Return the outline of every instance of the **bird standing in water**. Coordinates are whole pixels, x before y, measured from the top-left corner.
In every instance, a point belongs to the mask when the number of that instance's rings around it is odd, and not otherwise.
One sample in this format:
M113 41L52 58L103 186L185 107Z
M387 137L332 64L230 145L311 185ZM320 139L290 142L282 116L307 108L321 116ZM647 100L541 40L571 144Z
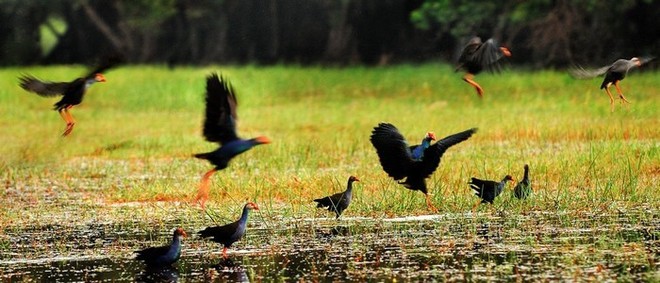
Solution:
M253 209L258 211L259 209L256 203L248 202L243 209L240 219L232 223L221 226L208 227L197 233L203 238L211 238L212 241L223 244L223 249L222 254L224 259L227 259L227 249L235 242L241 239L245 235L249 211Z
M624 79L630 69L641 66L646 63L654 59L654 57L634 57L629 60L623 59L619 59L610 65L599 68L595 70L587 70L580 67L571 70L570 73L575 77L581 79L586 79L604 75L604 79L599 89L605 89L610 99L610 106L612 113L614 110L614 99L609 89L613 85L614 85L621 100L621 103L630 103L623 94L619 86L619 82Z
M44 97L62 96L61 100L54 104L54 110L57 110L67 125L65 130L61 136L67 136L72 132L76 122L70 112L70 109L81 103L88 88L95 83L107 81L102 73L119 63L122 60L118 57L108 57L102 59L102 62L86 75L69 82L56 82L42 81L30 75L26 75L20 78L20 86L24 89Z
M327 208L330 212L335 212L337 220L342 213L349 205L352 199L352 194L353 182L360 180L356 177L350 175L347 185L347 189L343 192L338 193L322 198L313 200L318 203L317 206L319 208Z
M503 56L510 57L511 53L507 47L498 47L496 42L492 38L483 43L480 37L473 37L468 42L464 48L459 58L456 71L463 69L467 73L463 76L463 80L475 88L479 97L483 98L484 89L474 80L474 76L479 73L484 69L492 72L500 69L498 62Z
M391 177L398 181L404 179L406 180L398 183L411 190L418 190L425 194L427 206L434 212L437 210L430 201L425 179L429 177L438 167L442 156L448 148L470 138L478 130L474 128L448 136L440 140L433 144L429 144L427 148L423 150L423 154L417 160L412 156L416 148L423 147L425 143L423 140L422 145L411 149L408 145L404 137L393 124L386 123L381 123L373 129L370 139L377 152L379 159L384 171ZM435 135L431 134L426 135L435 138Z
M207 160L215 167L204 174L201 181L195 201L199 203L204 209L205 203L208 199L210 178L214 173L227 167L230 160L257 145L271 143L267 137L262 136L250 139L245 139L239 138L236 132L236 125L237 115L236 113L237 101L232 87L225 79L219 78L217 74L212 74L207 77L206 88L206 113L203 130L203 134L207 141L221 143L219 148L211 152L195 154L194 157Z
M148 266L157 266L162 267L169 266L177 261L180 257L181 253L182 241L183 237L187 236L186 232L181 228L175 228L172 241L170 245L158 247L152 247L142 250L134 252L137 253L136 259L144 261Z
M514 191L514 196L519 199L525 199L530 195L532 191L531 182L529 178L529 168L528 164L524 164L524 175L522 180L515 186Z

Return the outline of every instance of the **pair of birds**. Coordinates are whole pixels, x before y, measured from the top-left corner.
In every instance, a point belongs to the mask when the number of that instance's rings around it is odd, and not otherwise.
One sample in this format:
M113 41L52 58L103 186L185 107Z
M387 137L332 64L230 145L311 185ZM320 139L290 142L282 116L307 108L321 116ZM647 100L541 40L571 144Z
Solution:
M473 177L468 183L470 187L481 200L480 203L488 203L493 204L495 198L501 194L505 187L508 181L515 181L513 177L507 174L500 182L479 179ZM518 199L526 199L531 194L532 190L531 182L529 178L529 168L528 164L524 164L524 174L522 180L518 183L514 189L514 196Z
M502 57L510 57L511 53L508 48L501 46L498 47L496 42L492 38L483 43L479 37L473 37L468 42L462 51L458 61L458 65L456 71L462 69L467 72L462 79L475 88L479 97L483 97L484 89L474 80L474 76L485 69L491 72L499 71L500 69L498 62ZM619 86L619 82L623 80L629 71L633 68L639 67L655 59L655 57L648 56L646 57L633 57L630 59L619 59L609 65L596 69L588 70L578 66L570 70L570 74L574 77L580 79L590 79L599 76L605 76L599 89L605 89L610 99L610 107L612 112L614 109L614 98L609 89L613 84L622 103L630 103L626 98Z
M258 205L252 202L248 202L244 207L240 218L236 221L225 225L219 226L208 227L203 230L198 232L198 235L203 238L210 238L211 241L219 243L223 245L223 250L222 252L223 258L227 259L227 249L235 242L239 240L245 235L246 231L249 212L251 210L259 210ZM136 259L143 261L149 266L170 266L179 260L182 248L182 239L188 235L181 227L174 229L172 242L168 245L156 247L151 247L134 252L137 254Z

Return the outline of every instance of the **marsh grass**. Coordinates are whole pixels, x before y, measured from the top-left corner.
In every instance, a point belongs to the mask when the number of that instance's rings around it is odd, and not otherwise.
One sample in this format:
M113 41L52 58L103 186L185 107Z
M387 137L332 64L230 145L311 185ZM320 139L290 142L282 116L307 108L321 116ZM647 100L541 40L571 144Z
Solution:
M205 75L217 71L228 77L239 94L239 133L244 137L266 135L274 142L254 149L233 160L229 168L214 175L209 207L230 220L248 199L260 203L265 220L280 217L331 217L313 207L311 199L343 190L349 174L357 176L363 181L355 184L355 198L345 215L383 217L428 214L421 193L405 190L384 174L369 140L370 131L379 121L393 122L411 142L418 143L428 130L441 137L476 126L480 131L469 140L450 149L429 181L431 196L441 213L469 212L476 200L466 183L471 176L499 181L506 173L522 179L523 164L530 163L534 192L529 200L519 201L511 197L513 185L509 185L493 207L481 205L479 212L516 214L532 211L565 211L570 215L599 211L616 211L647 204L657 216L659 167L658 146L660 135L657 107L660 77L657 73L635 73L621 84L631 103L610 113L608 97L598 88L599 80L577 81L558 71L525 72L512 70L499 75L481 75L476 78L487 91L482 101L450 66L429 64L368 68L217 66L169 69L157 66L129 66L107 72L107 83L92 86L83 103L71 111L78 122L72 136L61 138L65 123L51 108L56 99L45 99L19 89L16 78L25 72L52 81L69 80L85 72L80 66L9 68L0 70L0 151L3 182L1 224L20 224L40 217L23 217L24 213L40 215L67 211L88 220L92 210L127 219L139 216L140 206L126 216L116 213L114 204L139 203L146 207L154 203L180 202L179 210L196 210L184 202L194 196L200 176L211 167L207 162L190 158L191 154L215 149L216 145L202 140L201 131Z

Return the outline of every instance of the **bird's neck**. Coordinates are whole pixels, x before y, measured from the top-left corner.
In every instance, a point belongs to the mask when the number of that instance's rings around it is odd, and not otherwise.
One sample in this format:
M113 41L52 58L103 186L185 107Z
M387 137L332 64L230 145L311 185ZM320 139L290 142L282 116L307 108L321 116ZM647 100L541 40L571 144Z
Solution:
M525 167L524 169L524 173L523 180L528 180L528 174L529 170L528 167Z
M509 180L510 179L505 179L507 178L503 179L500 183L502 186L502 187L506 185L506 184Z
M84 84L85 89L89 88L91 85L97 82L96 79L92 78L85 80L85 86Z
M350 193L352 192L353 182L354 182L353 180L349 180L347 184L347 186L346 193Z
M180 252L181 248L182 236L178 235L174 235L173 238L170 248L169 253L176 253Z
M239 223L244 224L247 222L249 213L249 210L247 206L246 205L243 209L243 210L240 220L239 218Z

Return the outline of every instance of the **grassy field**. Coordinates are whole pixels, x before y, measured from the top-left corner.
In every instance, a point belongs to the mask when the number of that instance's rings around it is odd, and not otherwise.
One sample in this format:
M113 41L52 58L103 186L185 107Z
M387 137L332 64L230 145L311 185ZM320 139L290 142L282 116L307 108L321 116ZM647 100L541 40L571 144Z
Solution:
M481 75L476 78L487 91L482 101L450 66L427 64L376 68L356 67L351 68L222 66L171 69L155 66L129 66L106 73L107 83L93 85L82 104L71 111L78 122L72 136L61 138L65 123L51 108L56 99L45 99L19 89L16 78L25 72L52 81L69 80L85 72L81 66L10 68L0 70L0 172L5 189L0 192L0 227L81 217L85 220L145 217L153 221L169 217L171 209L179 215L196 215L198 210L184 203L194 196L200 176L212 166L205 162L191 158L191 154L216 148L201 137L205 75L217 70L228 77L238 92L239 133L244 137L269 136L274 143L256 148L236 158L228 168L214 176L209 207L230 219L248 198L259 203L265 215L292 217L326 216L312 206L311 199L344 189L347 176L356 175L363 181L356 184L354 201L344 215L383 217L428 214L422 194L404 189L384 174L369 140L370 130L382 120L395 124L411 142L418 143L428 130L441 137L476 126L480 130L473 138L450 149L429 181L433 201L441 212L468 212L476 201L466 183L471 176L500 180L506 173L522 179L523 164L530 163L534 193L531 199L523 202L512 199L511 184L494 205L496 211L523 213L531 211L566 211L570 214L616 211L642 207L658 213L660 165L658 149L660 122L658 116L660 73L634 73L621 84L631 104L610 112L608 96L598 88L601 80L576 81L563 72L548 71L536 72L508 71L499 75ZM480 210L494 210L484 206Z

